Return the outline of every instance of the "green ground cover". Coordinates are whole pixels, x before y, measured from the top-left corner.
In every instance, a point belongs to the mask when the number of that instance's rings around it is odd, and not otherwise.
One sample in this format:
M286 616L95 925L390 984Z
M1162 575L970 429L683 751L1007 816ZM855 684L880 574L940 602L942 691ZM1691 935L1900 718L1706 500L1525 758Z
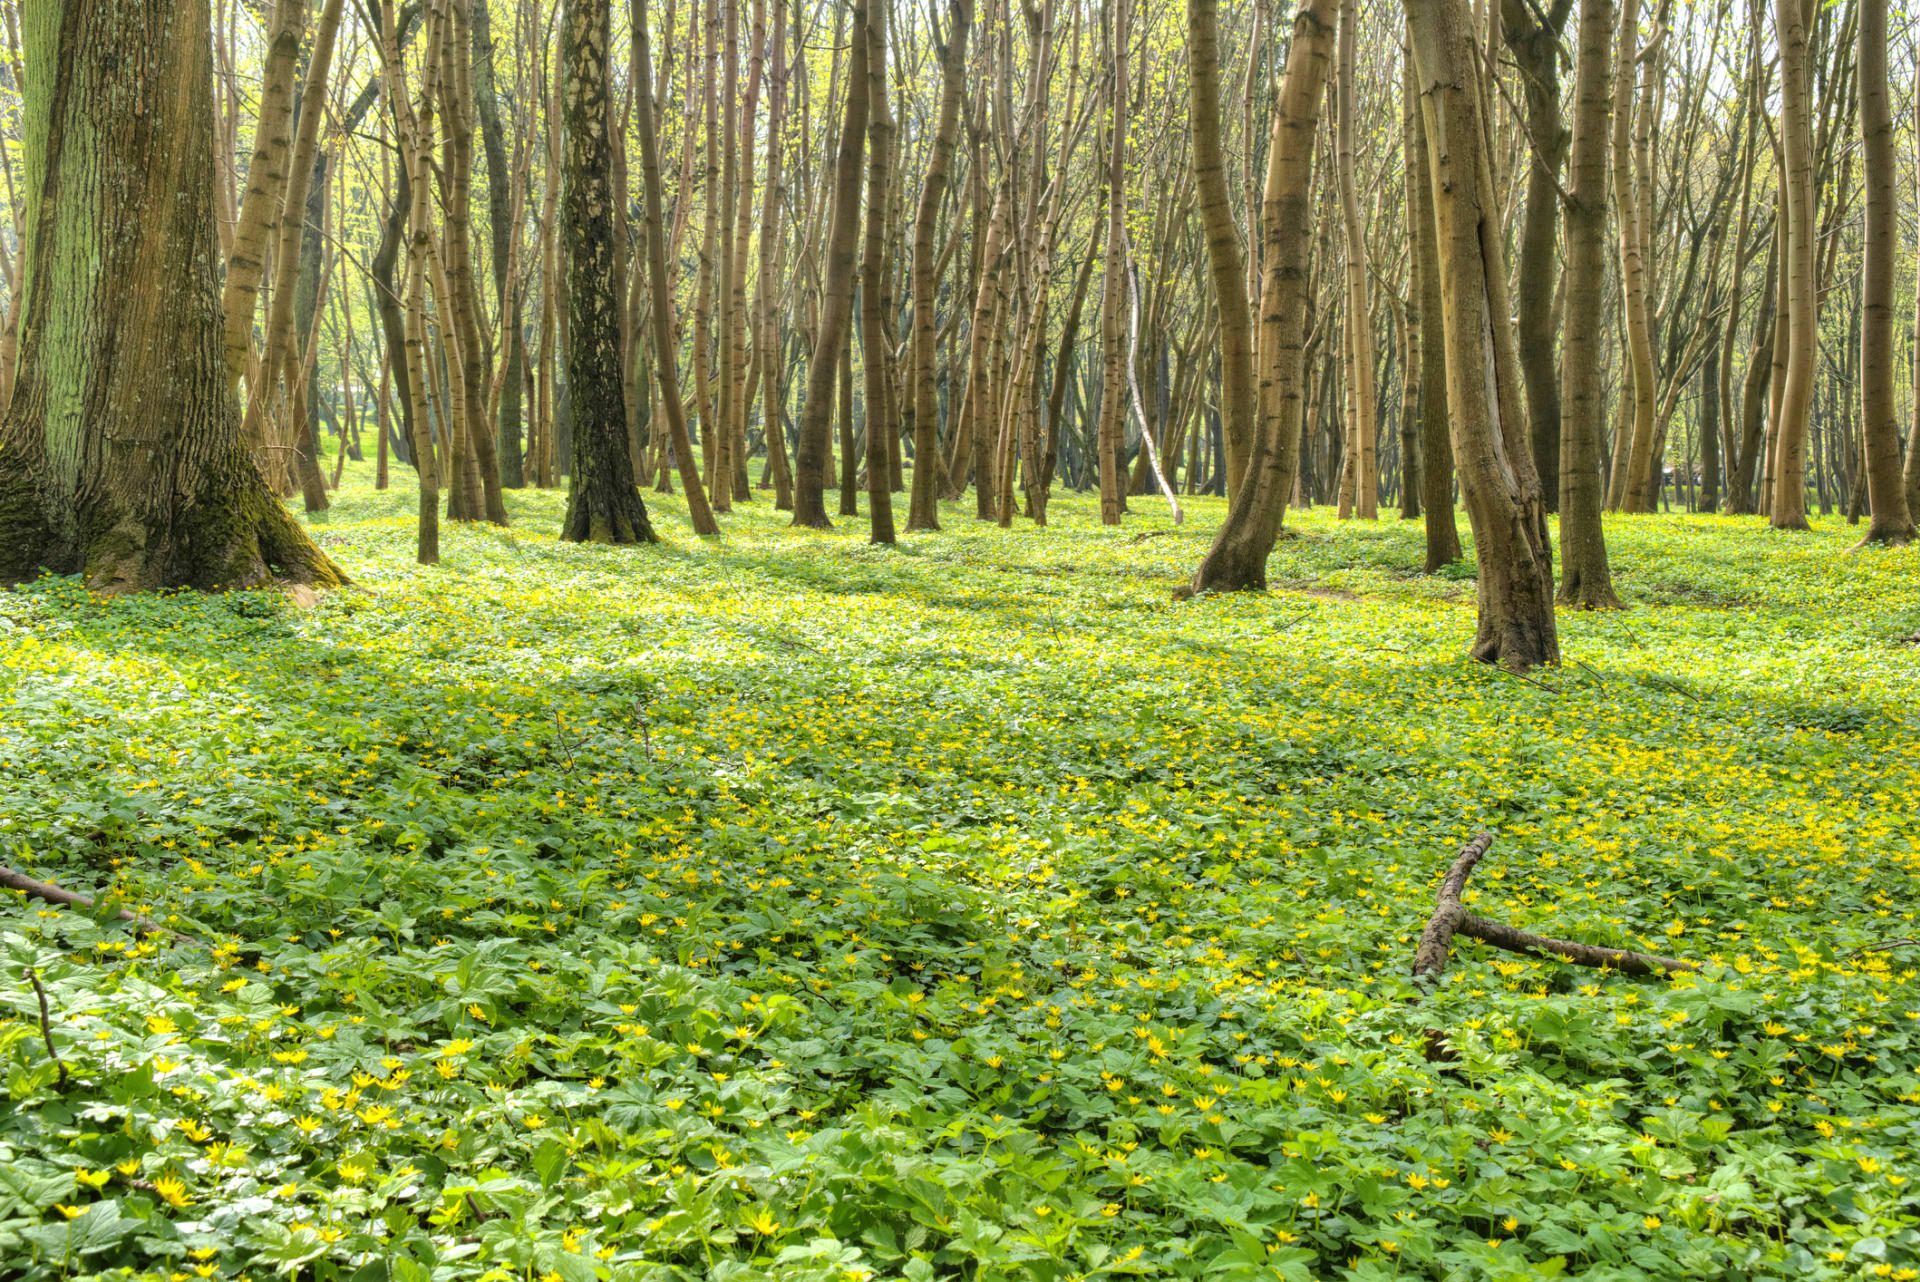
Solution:
M413 566L410 492L374 493L361 478L316 533L360 585L303 612L268 594L92 600L70 579L0 594L0 864L108 898L101 919L12 896L0 908L0 1275L428 1279L1319 1277L1920 1277L1920 948L1866 948L1912 937L1920 849L1920 551L1844 553L1852 531L1779 536L1751 520L1673 515L1608 526L1626 612L1561 618L1567 666L1529 681L1467 663L1473 583L1418 575L1418 525L1302 515L1262 597L1171 601L1222 510L1207 500L1178 532L1150 500L1115 534L1084 499L1058 499L1052 529L999 532L948 508L948 531L873 550L859 521L824 536L791 532L758 499L713 547L691 538L676 499L655 502L666 549L557 545L558 495L515 495L513 529L447 529L440 568ZM1461 945L1442 985L1420 1003L1407 971L1445 864L1476 829L1500 834L1472 884L1473 910L1541 933L1700 959L1702 975L1642 981ZM140 939L108 916L124 904L205 942ZM27 968L43 983L66 1083L47 1057Z

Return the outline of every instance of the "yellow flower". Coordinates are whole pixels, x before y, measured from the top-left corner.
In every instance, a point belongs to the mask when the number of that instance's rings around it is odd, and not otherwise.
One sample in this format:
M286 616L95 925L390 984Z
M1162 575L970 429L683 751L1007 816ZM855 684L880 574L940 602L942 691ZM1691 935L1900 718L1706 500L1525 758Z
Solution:
M521 1119L523 1124L527 1129L536 1130L546 1125L548 1119L536 1114L527 1114Z
M756 1208L745 1217L745 1225L761 1236L771 1236L779 1231L781 1226L768 1207L762 1206Z
M1644 1217L1643 1224L1649 1230L1654 1230L1660 1228L1662 1224L1662 1220L1659 1216L1650 1214Z
M186 1191L186 1185L182 1180L169 1176L162 1176L154 1181L154 1191L168 1204L177 1208L183 1208L191 1204L194 1200Z
M70 1220L80 1216L85 1208L76 1205L62 1204L56 1204L55 1209L61 1213L65 1218Z

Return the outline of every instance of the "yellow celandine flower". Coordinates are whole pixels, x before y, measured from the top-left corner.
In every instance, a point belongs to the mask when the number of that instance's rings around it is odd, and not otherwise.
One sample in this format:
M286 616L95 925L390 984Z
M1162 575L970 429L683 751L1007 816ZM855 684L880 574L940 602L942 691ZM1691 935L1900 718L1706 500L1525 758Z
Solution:
M84 1208L76 1205L62 1204L56 1204L55 1209L67 1219L71 1220L83 1214Z
M1654 1230L1660 1228L1662 1224L1661 1217L1650 1214L1644 1217L1643 1224L1649 1230Z
M191 1204L194 1199L187 1194L185 1182L175 1177L163 1176L154 1181L154 1192L168 1204L176 1208L183 1208Z

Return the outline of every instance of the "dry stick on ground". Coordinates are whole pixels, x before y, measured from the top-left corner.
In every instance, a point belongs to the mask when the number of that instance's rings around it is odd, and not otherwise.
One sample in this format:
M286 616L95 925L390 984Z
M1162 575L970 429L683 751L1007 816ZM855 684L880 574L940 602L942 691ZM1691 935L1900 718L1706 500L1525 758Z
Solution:
M58 1084L61 1091L66 1088L69 1078L69 1074L54 1045L50 1029L50 1014L48 998L36 972L30 967L24 967L21 975L29 981L38 999L40 1029L48 1056L58 1069Z
M1610 968L1626 974L1647 975L1699 970L1698 963L1538 936L1469 913L1460 902L1468 877L1493 844L1493 833L1481 832L1463 848L1442 881L1433 914L1417 945L1413 974L1423 988L1435 984L1448 963L1453 937L1460 934L1511 952L1552 955L1585 966Z
M0 866L0 886L21 892L49 903L73 906L91 910L95 902L87 896L35 880L4 866ZM135 914L123 907L118 914L119 918L131 922L140 930L168 936L180 942L194 943L198 941Z

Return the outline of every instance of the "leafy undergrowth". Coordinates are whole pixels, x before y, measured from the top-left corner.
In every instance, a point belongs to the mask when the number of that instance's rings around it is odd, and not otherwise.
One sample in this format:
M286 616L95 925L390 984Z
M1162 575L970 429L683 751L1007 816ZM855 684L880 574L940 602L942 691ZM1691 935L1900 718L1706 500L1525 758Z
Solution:
M1844 553L1848 529L1785 537L1730 518L1628 518L1609 527L1627 612L1561 617L1567 666L1529 681L1462 662L1474 619L1470 574L1418 577L1418 524L1341 525L1314 511L1273 557L1271 595L1172 602L1222 509L1210 500L1178 531L1147 501L1117 534L1082 499L1057 500L1052 529L1000 532L948 507L948 531L873 550L860 520L827 535L788 531L759 497L713 546L691 538L678 500L655 498L665 549L575 548L554 543L558 495L515 495L513 529L447 529L441 568L411 565L410 494L359 483L314 530L360 585L301 613L270 594L93 601L69 579L0 594L0 863L103 896L101 918L11 897L0 920L0 1275L444 1279L1309 1277L1914 1278L1920 1263L1920 1016L1911 907L1920 823L1918 551ZM1501 834L1469 893L1475 911L1552 935L1701 959L1700 976L1637 981L1462 945L1441 987L1417 1005L1407 970L1443 867L1477 828ZM135 937L110 914L124 904L205 943ZM44 984L65 1085L44 1050L28 967Z

